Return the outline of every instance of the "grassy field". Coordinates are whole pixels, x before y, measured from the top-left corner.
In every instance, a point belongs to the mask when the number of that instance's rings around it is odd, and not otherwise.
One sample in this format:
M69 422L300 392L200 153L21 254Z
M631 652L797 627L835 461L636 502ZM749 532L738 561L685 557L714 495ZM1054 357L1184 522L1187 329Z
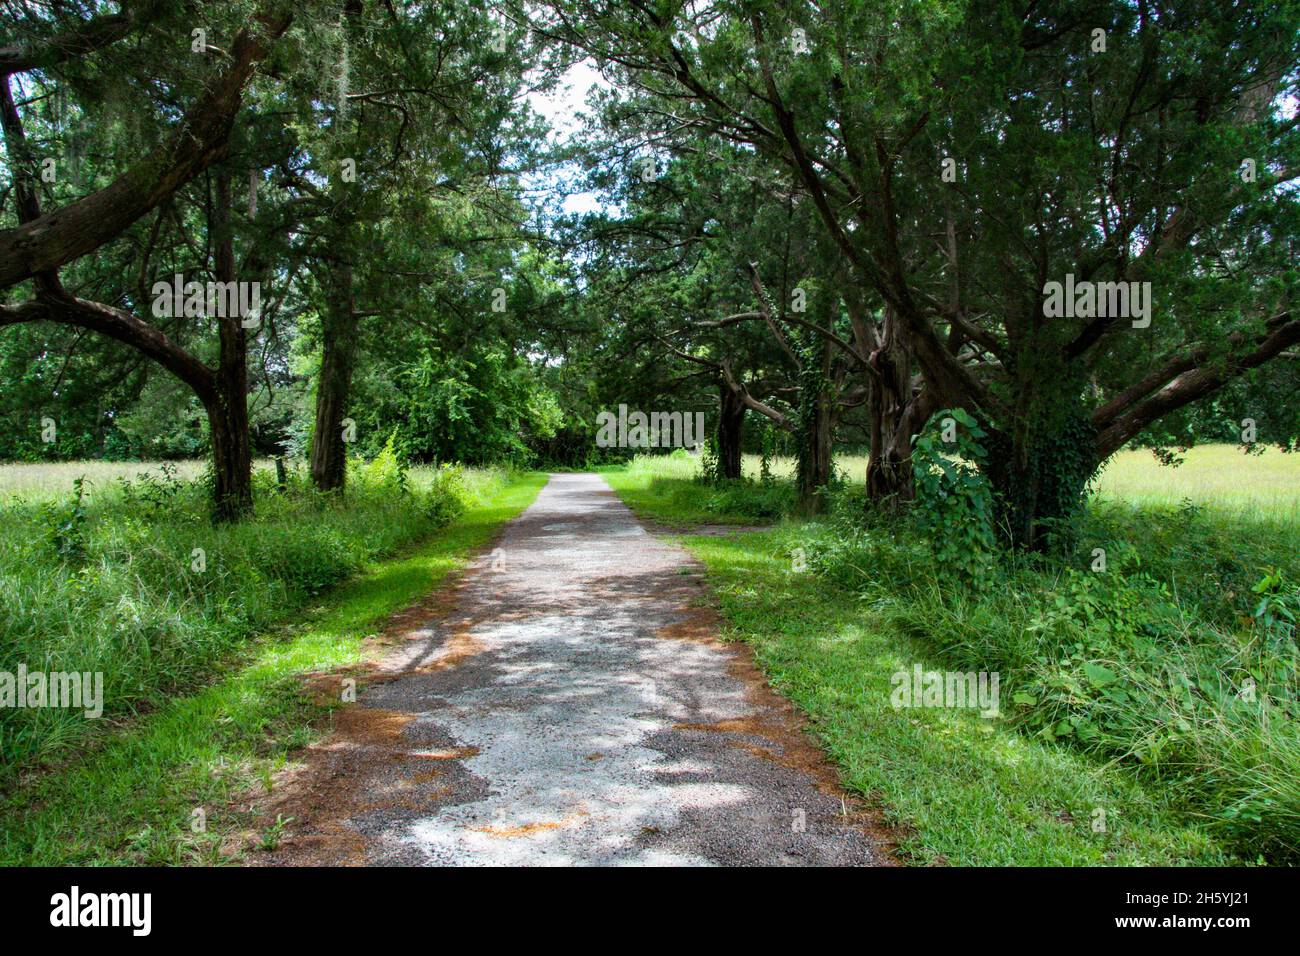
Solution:
M927 542L904 523L865 519L856 491L865 463L859 458L838 463L850 479L833 498L832 514L816 521L782 520L769 531L730 538L686 535L683 540L708 567L733 638L750 642L773 683L805 709L850 786L880 802L909 835L903 851L914 860L972 864L1292 862L1300 852L1300 720L1294 621L1300 614L1300 457L1211 446L1193 450L1179 469L1164 468L1147 452L1126 452L1112 461L1099 482L1076 551L1055 559L1001 556L982 585L964 584L935 561ZM785 480L716 487L692 481L696 462L678 455L638 460L605 476L636 511L667 524L770 522L786 513L794 494ZM1003 707L996 721L947 708L893 708L890 678L919 665L926 671L1000 673ZM1094 546L1111 555L1107 574L1089 570ZM757 476L758 461L746 460L746 476ZM777 462L773 472L789 474L789 462Z
M391 613L424 596L534 499L545 476L469 471L457 480L458 517L426 523L409 499L384 512L376 499L401 499L374 476L360 475L354 492L351 498L360 522L389 525L388 533L369 537L368 556L347 562L346 583L336 588L281 593L283 598L300 602L276 605L276 627L259 618L251 635L242 628L228 633L220 668L198 668L188 688L156 686L148 708L97 735L91 748L70 756L60 747L0 799L0 865L217 863L227 860L222 841L249 824L230 808L237 794L267 786L289 752L323 733L330 708L308 699L299 678L356 663L364 639ZM263 516L236 534L304 540L280 525L291 517L268 505ZM281 504L299 512L292 522L302 527L309 512L314 525L365 539L356 527L339 527L337 515L314 513L314 503ZM447 477L430 471L408 475L415 501L428 505ZM114 496L100 497L98 521L133 507ZM198 808L206 813L206 825L197 831L193 824ZM14 649L14 634L5 633L5 649Z
M0 502L13 506L13 499L42 500L65 496L76 478L85 478L88 499L96 495L112 494L116 482L145 475L160 479L169 471L181 480L194 480L203 474L206 462L195 460L172 462L133 462L87 461L36 463L11 463L0 465ZM274 467L268 459L255 463L255 471L266 471Z
M1226 514L1300 526L1300 454L1269 449L1258 455L1244 455L1238 446L1210 445L1191 448L1184 456L1184 463L1175 467L1162 466L1149 451L1125 450L1110 460L1096 483L1095 497L1102 501L1120 503L1133 507L1175 507L1185 501Z

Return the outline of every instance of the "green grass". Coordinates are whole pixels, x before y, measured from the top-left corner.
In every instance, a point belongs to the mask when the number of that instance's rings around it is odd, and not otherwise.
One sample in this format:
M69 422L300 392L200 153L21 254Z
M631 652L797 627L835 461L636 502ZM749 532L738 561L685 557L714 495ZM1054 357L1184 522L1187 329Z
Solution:
M638 456L626 465L605 466L595 470L612 483L617 482L619 493L642 516L665 524L681 526L709 523L743 525L769 523L790 510L794 504L793 490L788 482L771 483L739 482L713 487L691 480L699 469L698 459L683 451L663 456ZM745 461L747 477L751 466L756 476L758 472L758 461Z
M846 786L885 808L888 819L906 834L899 851L910 862L962 865L1107 865L1222 864L1228 856L1212 837L1179 819L1161 799L1122 770L1105 770L1081 755L1019 735L997 722L953 709L893 709L890 676L919 662L926 669L943 669L928 646L900 634L852 594L813 574L792 572L786 538L778 531L731 538L686 538L687 547L702 560L719 595L730 638L747 641L772 684L810 716L813 731L841 769ZM1106 833L1092 832L1098 809L1105 811Z
M1108 462L1096 484L1096 499L1107 502L1123 503L1131 507L1176 507L1186 500L1224 515L1300 526L1300 453L1284 453L1272 447L1257 455L1245 455L1237 445L1207 445L1195 447L1184 453L1184 462L1176 467L1162 466L1148 450L1123 451Z
M204 472L205 462L197 460L170 462L145 462L80 461L41 463L9 463L0 465L0 505L12 504L12 498L47 499L62 495L70 488L74 479L84 477L88 482L88 495L93 496L101 490L110 492L116 480L133 478L141 474L148 474L157 478L162 477L164 467L183 479L195 479ZM272 467L269 461L257 462L258 471Z
M1299 613L1300 459L1273 451L1249 458L1232 448L1195 448L1178 470L1161 467L1147 451L1118 455L1101 478L1076 552L1053 561L1002 555L984 585L960 586L906 519L864 521L855 481L836 492L834 515L819 522L788 521L771 532L732 539L686 538L719 589L732 635L751 643L772 681L805 709L853 788L877 796L912 833L905 851L916 860L944 859L956 863L1201 863L1293 860L1300 851L1300 732L1294 627L1286 619ZM669 524L743 519L715 490L692 480L693 462L665 455L606 472L606 478L635 510ZM927 670L1000 672L1003 716L992 723L959 711L892 708L889 677L916 664ZM1111 559L1108 574L1090 571L1093 547L1105 547ZM1273 575L1265 613L1254 589L1266 572ZM792 573L791 553L802 548L810 573ZM1093 833L1092 813L1107 810L1108 834ZM732 497L751 487L769 499L776 493L752 481L732 487ZM1258 703L1238 699L1246 683L1256 686Z
M328 708L311 701L301 690L299 676L357 663L363 641L389 614L421 598L533 500L546 477L530 473L486 486L486 496L452 524L391 561L368 562L363 573L318 599L296 623L266 634L242 648L220 679L198 692L168 700L64 765L35 773L0 804L0 865L59 865L125 863L154 864L214 863L224 861L220 842L245 823L228 805L250 786L266 786L292 750L311 741ZM207 814L206 832L192 832L192 813L201 806Z
M94 478L80 500L62 483L7 499L0 513L0 672L73 672L102 676L103 718L86 720L81 709L0 707L0 787L26 766L59 758L117 721L151 709L209 677L249 639L372 562L445 525L473 500L506 480L501 471L419 468L402 473L390 455L372 462L352 465L348 491L341 497L315 494L301 471L292 476L284 493L275 489L272 472L256 474L256 515L236 525L215 526L208 520L208 497L203 483L173 474L150 473L130 479Z

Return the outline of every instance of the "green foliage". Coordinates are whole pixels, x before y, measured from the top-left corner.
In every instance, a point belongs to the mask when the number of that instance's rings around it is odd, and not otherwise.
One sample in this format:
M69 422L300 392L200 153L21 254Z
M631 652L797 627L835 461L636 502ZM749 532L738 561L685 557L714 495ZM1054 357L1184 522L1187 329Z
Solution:
M761 430L760 463L760 483L766 486L771 484L774 479L771 468L773 453L772 428L765 423L760 426Z
M105 717L111 719L156 706L211 674L227 656L259 632L380 556L448 524L475 499L501 485L502 475L451 468L410 470L401 492L402 469L391 447L373 462L356 467L344 501L316 494L301 474L292 476L285 494L264 496L255 521L215 528L207 520L207 498L201 479L186 481L171 473L103 484L92 495L78 478L70 502L12 501L0 512L0 670L14 673L21 662L31 671L103 672ZM40 759L53 757L107 725L63 709L0 709L0 763L5 777ZM274 483L273 471L258 472L258 482ZM195 565L196 548L203 553L203 564Z
M1081 528L1089 543L1106 546L1106 571L1092 571L1093 559L1086 550L1069 556L1070 567L1044 557L1013 552L995 552L978 588L956 587L950 568L887 524L806 526L791 543L805 548L809 569L837 587L857 593L864 607L927 648L943 667L1000 673L1003 721L1050 745L1065 746L1117 765L1160 788L1188 819L1222 835L1248 859L1260 853L1277 862L1300 860L1300 659L1291 622L1300 597L1293 583L1296 556L1259 578L1258 568L1294 542L1295 525L1224 528L1214 516L1190 511L1141 512L1108 508ZM1236 544L1234 551L1216 546L1225 531Z
M463 466L444 464L438 468L433 476L429 494L424 499L423 512L426 519L435 527L441 527L451 522L475 500L474 495L467 483Z
M404 455L419 461L458 461L470 464L527 463L532 459L531 438L550 439L565 421L555 396L527 364L501 348L488 348L469 355L449 354L426 347L417 360L404 366L398 374L400 389L396 407L378 409L373 417L377 426L397 418L398 446Z
M147 471L140 471L134 480L122 476L116 481L124 503L129 508L139 506L141 511L151 516L163 512L174 512L179 501L183 499L187 483L181 479L175 466L165 461L159 467L157 474Z
M988 570L991 555L996 545L992 493L988 481L980 470L988 455L981 442L986 434L973 417L960 409L945 409L935 413L914 443L913 464L916 486L916 500L913 513L918 528L928 539L940 566L954 572L964 581L982 580ZM953 439L945 442L945 432Z
M920 662L925 669L950 667L942 654L947 634L903 634L894 621L899 604L911 601L912 591L894 587L899 566L915 560L917 575L936 574L931 555L884 527L870 531L882 546L864 550L863 531L856 556L846 547L839 526L802 524L754 534L692 537L686 543L705 564L727 624L727 637L749 643L769 682L810 716L813 730L837 764L846 787L882 807L888 821L899 824L899 856L916 864L1007 866L1223 864L1234 860L1221 840L1179 809L1176 797L1118 767L1101 765L1079 750L1022 734L1013 726L949 708L894 708L891 703L891 676ZM790 551L813 546L808 573L792 573ZM1106 834L1092 831L1093 812L1099 807L1122 810L1109 816ZM880 585L864 589L863 583L875 579ZM836 582L837 567L848 587Z
M766 523L794 513L797 495L792 481L786 480L764 484L747 477L736 480L703 480L690 455L682 449L667 455L638 455L626 464L599 469L610 483L625 497L638 513L669 524L700 523L738 524Z
M80 563L84 559L86 552L85 527L86 521L86 511L83 505L85 478L79 477L73 481L74 498L69 502L61 505L50 502L43 505L41 511L46 527L45 537L58 557L72 564Z
M358 457L351 462L353 482L360 482L366 491L384 491L402 493L407 491L407 465L405 460L397 454L397 431L395 428L389 435L383 447L375 457L368 462Z
M700 454L698 471L696 475L696 481L708 485L714 485L721 481L721 463L717 448L717 441L715 436L710 435L705 441Z
M713 491L708 496L697 502L699 508L711 515L762 523L767 523L791 513L794 505L794 496L789 486L779 487L774 484L755 484L751 479L743 478L716 482Z
M998 530L1007 544L1063 554L1076 542L1089 485L1099 468L1095 453L1097 434L1072 391L1047 396L1014 428L1015 438L1009 437L1005 430L987 437L989 455L981 465L996 490L995 500ZM1067 374L1063 371L1056 373L1058 378Z
M1264 576L1250 590L1260 598L1252 614L1258 626L1275 642L1296 642L1297 626L1300 621L1300 587L1287 579L1285 572L1278 568L1267 568Z

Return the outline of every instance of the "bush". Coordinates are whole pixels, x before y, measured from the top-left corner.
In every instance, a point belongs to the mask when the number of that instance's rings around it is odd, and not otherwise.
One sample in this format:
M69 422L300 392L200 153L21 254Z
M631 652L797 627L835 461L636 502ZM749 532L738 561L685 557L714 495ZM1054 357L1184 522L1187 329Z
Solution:
M459 466L443 465L436 471L423 505L425 517L435 527L442 527L448 524L461 514L472 502L474 497L466 483L463 469Z
M912 514L920 532L930 543L938 563L966 580L982 578L988 571L995 544L992 489L980 468L988 456L980 440L987 436L972 416L960 409L944 409L935 413L915 441L912 460L916 491Z

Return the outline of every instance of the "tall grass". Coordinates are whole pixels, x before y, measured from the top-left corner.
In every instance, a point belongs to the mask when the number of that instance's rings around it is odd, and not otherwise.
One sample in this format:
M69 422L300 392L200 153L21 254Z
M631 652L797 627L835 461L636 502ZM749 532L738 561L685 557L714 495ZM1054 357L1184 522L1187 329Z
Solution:
M1165 790L1187 817L1220 834L1242 855L1279 861L1300 859L1300 666L1294 624L1264 608L1256 589L1272 560L1286 556L1270 595L1294 616L1300 609L1295 542L1261 532L1241 536L1253 546L1216 554L1212 544L1225 533L1218 520L1201 513L1107 515L1089 534L1110 553L1106 572L1091 571L1088 551L1059 562L1002 554L985 580L970 586L935 563L927 544L890 528L829 523L790 528L785 547L803 547L813 570L854 594L877 619L929 648L936 661L956 671L1000 674L1003 720L1048 744L1075 749L1121 766ZM1178 523L1177 545L1159 531L1171 520Z
M834 514L823 521L786 524L776 539L785 555L801 548L812 571L856 598L864 617L928 648L932 660L955 670L1000 673L1004 721L1049 746L1077 750L1159 786L1188 819L1214 832L1246 859L1300 860L1300 661L1296 632L1300 601L1300 457L1274 451L1248 456L1227 445L1192 449L1179 468L1164 467L1147 451L1128 451L1114 457L1098 480L1075 552L1053 558L1000 553L988 577L967 584L936 561L929 544L907 518L889 520L864 512L857 481L847 482L834 494ZM618 478L619 490L633 506L690 520L736 520L746 514L707 486L691 480L692 462L678 455L634 460ZM731 494L750 488L765 502L777 494L753 479L758 462L746 460L746 478ZM865 463L857 459L839 462L841 470L857 477ZM1097 548L1106 552L1105 570L1096 563Z
M201 688L173 696L117 733L103 735L99 746L81 749L48 772L34 774L0 796L0 866L226 864L257 821L247 802L248 794L269 788L296 750L328 732L330 714L343 703L334 695L320 695L307 677L357 666L363 660L365 641L394 613L431 592L535 498L546 477L534 474L512 474L500 484L471 472L466 480L484 494L456 522L391 556L370 561L362 572L286 616L286 620L233 654ZM195 833L192 813L197 806L206 809L206 827Z
M500 487L503 472L421 468L405 471L383 455L372 464L353 463L347 493L340 498L314 494L302 473L293 474L285 490L276 489L273 472L262 468L255 473L256 517L238 525L214 526L208 519L208 493L196 467L177 470L130 466L132 478L115 469L92 468L80 499L64 479L83 470L81 465L40 466L43 484L34 484L32 466L0 467L0 486L11 489L0 508L0 671L103 673L104 716L88 721L80 708L0 708L0 785L34 762L50 760L88 736L211 676L226 656L270 624L285 618L325 589L355 573L371 558L392 552L448 523L471 501Z

